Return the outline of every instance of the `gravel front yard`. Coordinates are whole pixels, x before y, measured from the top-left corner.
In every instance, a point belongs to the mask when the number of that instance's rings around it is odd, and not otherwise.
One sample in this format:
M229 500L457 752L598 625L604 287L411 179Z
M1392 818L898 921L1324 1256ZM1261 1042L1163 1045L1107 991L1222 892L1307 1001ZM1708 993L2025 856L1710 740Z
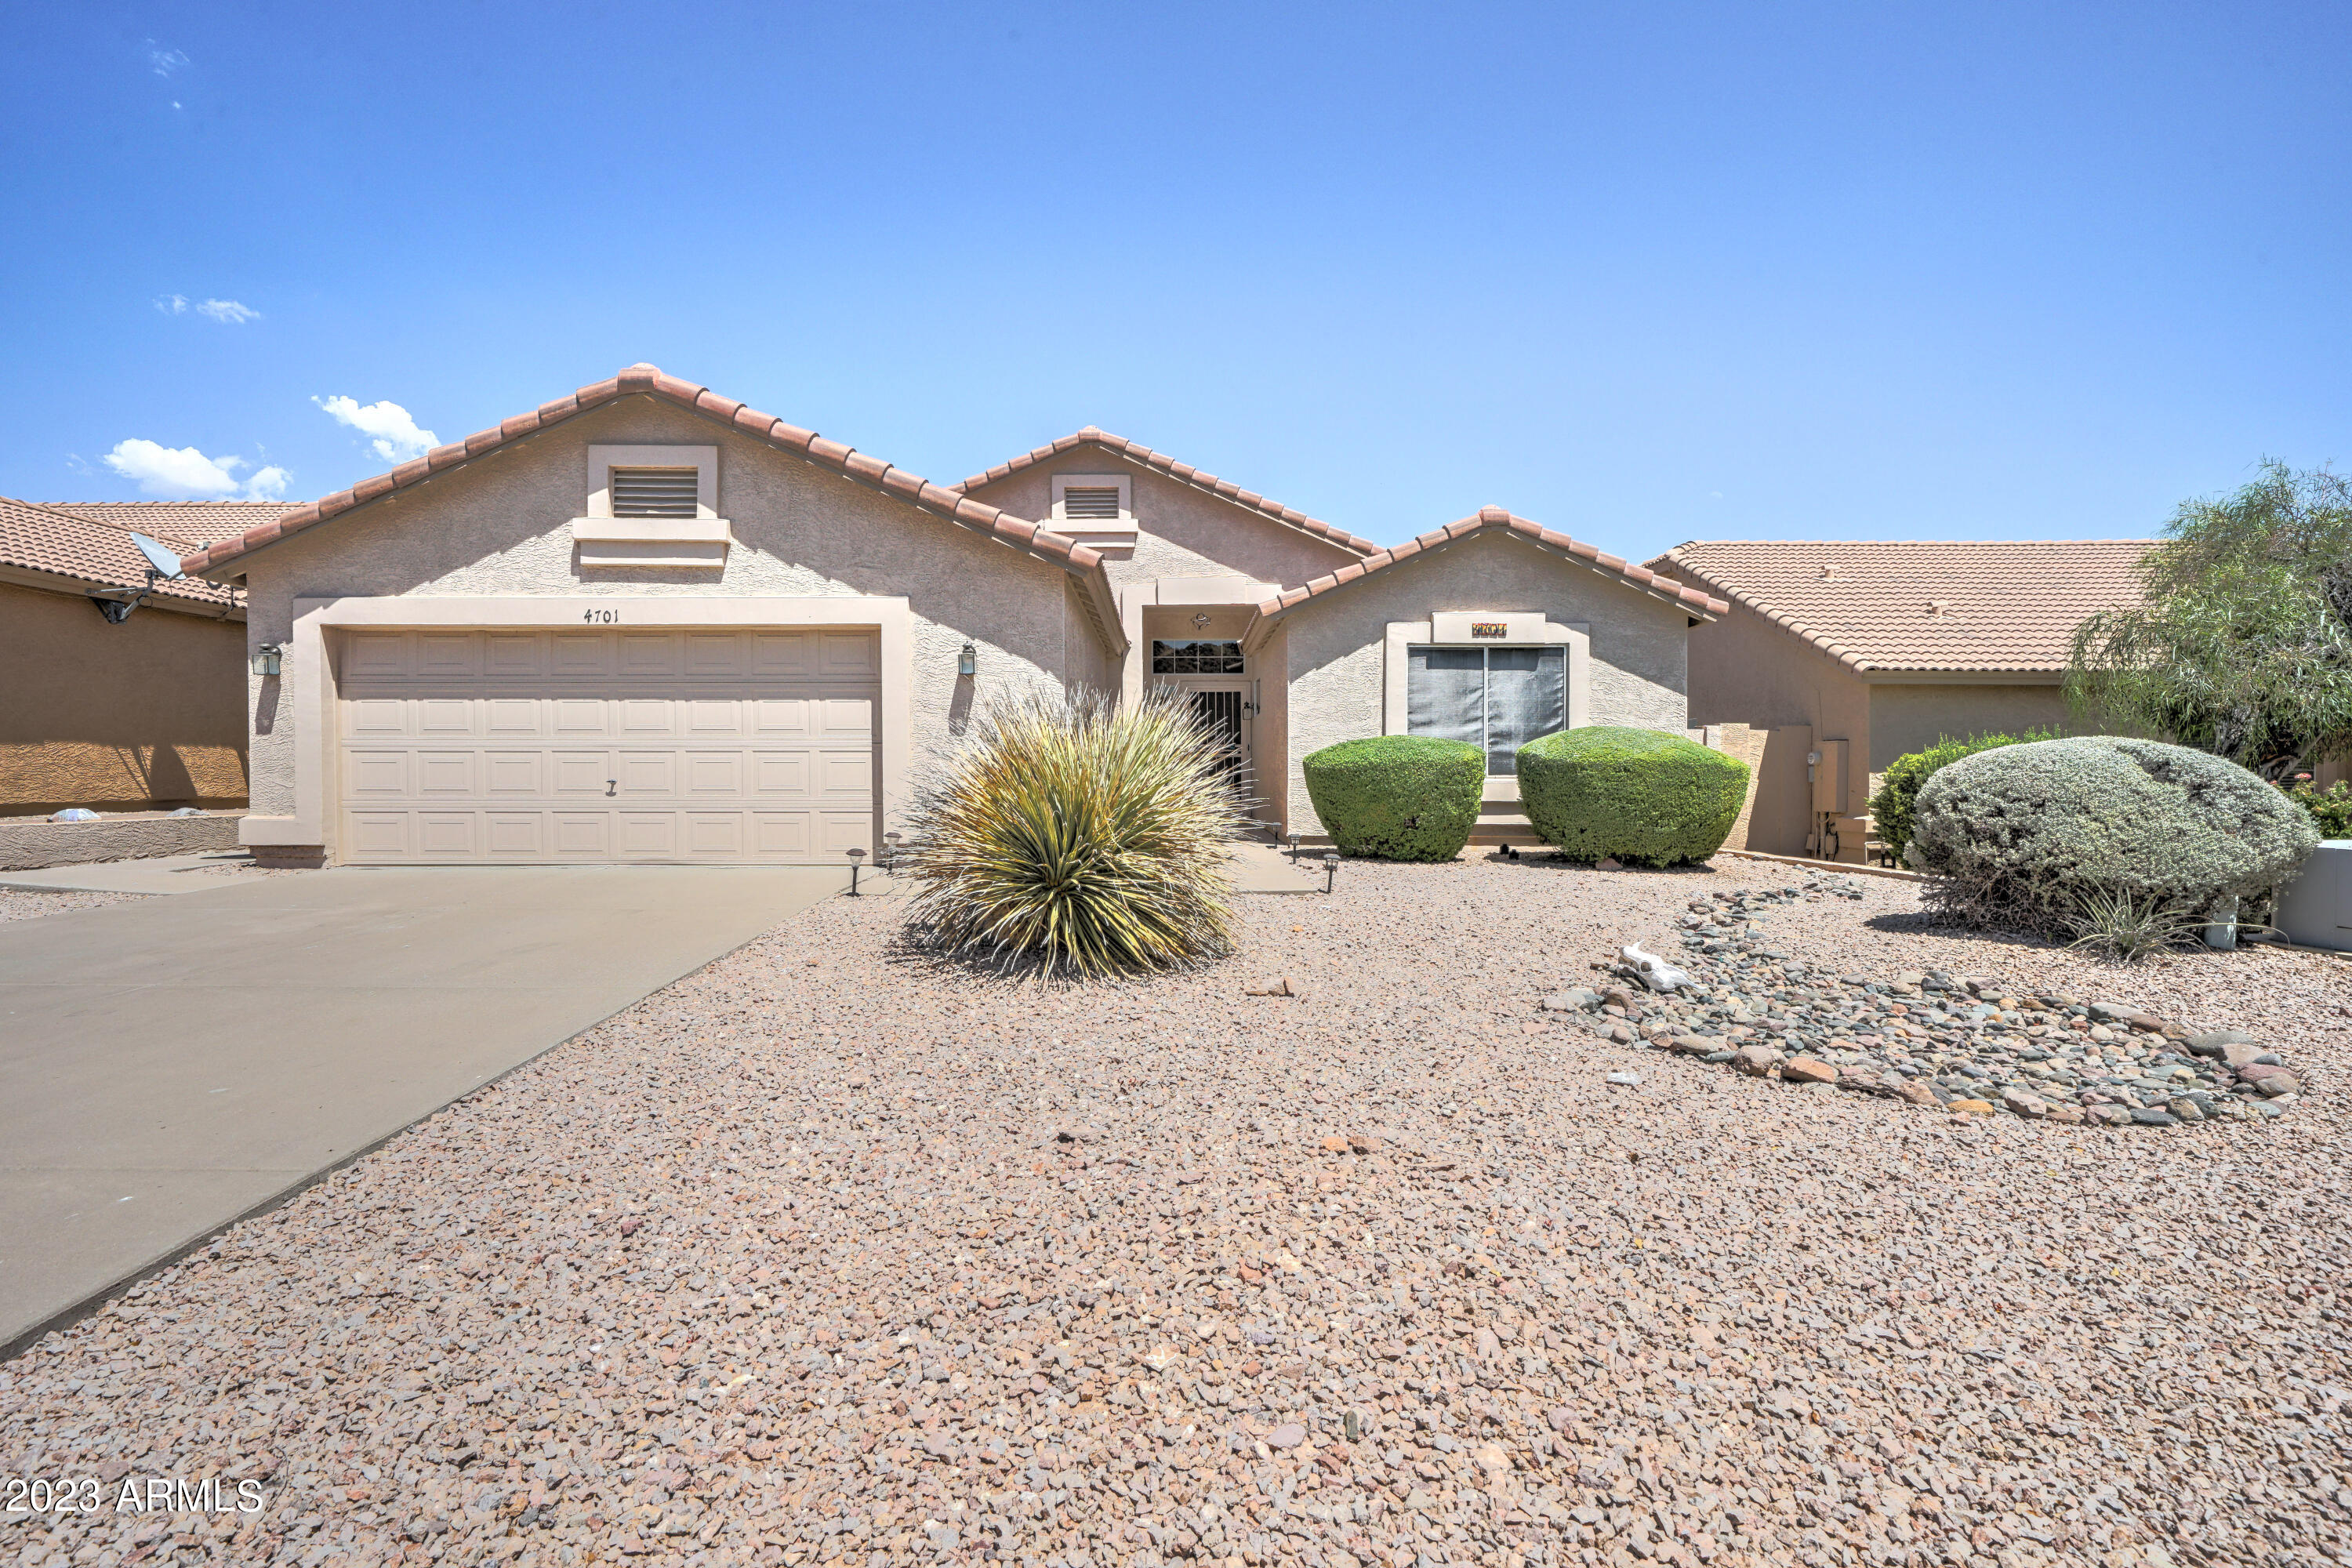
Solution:
M1801 883L1790 868L1729 860L1698 873L1591 873L1538 862L1341 868L1337 897L1249 899L1244 956L1211 972L1126 989L1017 989L893 957L898 900L835 900L507 1079L0 1370L0 1472L103 1479L106 1512L0 1526L5 1562L102 1561L100 1546L243 1563L1060 1562L2030 1563L2352 1563L2344 1082L2352 967L2277 952L2182 959L2146 973L1922 927L1909 885L1864 879L1864 896L1757 906L1773 948L1842 971L1943 970L2118 1002L2273 1041L2306 1086L2283 1118L2106 1131L1812 1092L1593 1034L1594 1018L1539 1009L1626 940L1673 957L1691 898ZM122 1479L261 1478L258 1514L115 1513ZM1302 998L1242 994L1286 974Z
M39 918L78 910L138 900L151 895L85 891L44 891L0 888L0 922Z

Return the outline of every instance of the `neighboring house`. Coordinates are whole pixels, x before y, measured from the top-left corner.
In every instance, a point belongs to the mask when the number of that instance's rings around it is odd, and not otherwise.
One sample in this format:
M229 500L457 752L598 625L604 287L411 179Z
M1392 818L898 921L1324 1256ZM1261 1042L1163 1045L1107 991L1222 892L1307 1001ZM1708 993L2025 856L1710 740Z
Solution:
M1756 733L1725 742L1757 763L1759 784L1747 826L1747 847L1772 852L1864 858L1867 800L1892 761L1945 738L2070 723L2063 683L2073 634L2092 613L2137 600L2137 567L2152 541L2054 542L1703 542L1682 544L1649 563L1652 568L1730 602L1729 613L1690 637L1690 724L1749 728Z
M234 807L246 802L245 637L241 596L226 585L190 579L158 581L132 535L143 533L167 548L166 559L252 527L284 510L275 503L34 503L0 499L0 815L38 815L74 805L111 813L180 806Z
M1296 764L1313 745L1391 728L1493 735L1538 716L1607 718L1682 731L1685 632L1723 605L1497 511L1390 551L1091 427L949 489L641 365L188 557L188 571L247 584L253 653L281 652L280 673L253 678L254 808L243 835L265 858L375 862L814 861L875 849L906 799L910 773L948 746L992 697L1023 689L1097 690L1131 700L1151 686L1178 687L1225 733L1244 786L1270 826L1317 834Z

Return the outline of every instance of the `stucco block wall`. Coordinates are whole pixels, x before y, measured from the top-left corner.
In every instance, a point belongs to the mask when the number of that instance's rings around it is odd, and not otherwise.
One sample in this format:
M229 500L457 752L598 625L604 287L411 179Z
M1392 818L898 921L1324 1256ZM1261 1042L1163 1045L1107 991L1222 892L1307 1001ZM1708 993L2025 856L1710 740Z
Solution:
M1359 558L1350 551L1209 494L1100 448L1087 446L971 491L975 498L1051 527L1051 480L1056 474L1119 473L1130 478L1130 498L1140 532L1132 557L1106 559L1106 570L1115 586L1171 576L1237 575L1294 587Z
M1289 687L1285 736L1286 831L1322 833L1305 787L1302 758L1334 742L1383 733L1384 638L1389 623L1423 621L1435 612L1539 611L1555 623L1585 625L1590 634L1588 721L1684 733L1687 726L1685 652L1687 614L1582 566L1505 537L1482 537L1418 556L1299 607L1283 618Z
M668 404L635 396L620 400L451 472L333 519L253 558L248 577L250 641L288 642L297 597L333 595L659 595L905 596L913 615L912 767L950 745L976 709L1003 690L1100 679L1108 657L1067 591L1068 573ZM579 568L569 524L585 510L589 445L670 445L719 447L718 509L735 538L722 572L667 568ZM294 670L251 685L253 801L257 814L283 816L295 811ZM977 677L959 679L957 658L966 639L976 645Z
M0 584L0 815L52 811L71 805L114 811L187 805L225 808L247 799L246 727L241 705L245 635L241 624L144 605L114 626L83 595Z
M1870 689L1869 771L1881 773L1898 757L1931 745L1946 736L1959 738L1990 732L2018 733L2035 728L2074 729L2064 690L2060 685L1873 684Z

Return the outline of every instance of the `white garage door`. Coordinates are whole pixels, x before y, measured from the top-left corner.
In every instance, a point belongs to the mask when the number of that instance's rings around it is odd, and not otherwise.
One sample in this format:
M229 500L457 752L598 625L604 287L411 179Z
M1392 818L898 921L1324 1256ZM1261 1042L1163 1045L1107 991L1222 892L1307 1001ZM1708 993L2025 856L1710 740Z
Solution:
M872 633L821 631L351 631L338 650L341 858L355 863L842 862L847 847L873 848L878 808L877 647Z

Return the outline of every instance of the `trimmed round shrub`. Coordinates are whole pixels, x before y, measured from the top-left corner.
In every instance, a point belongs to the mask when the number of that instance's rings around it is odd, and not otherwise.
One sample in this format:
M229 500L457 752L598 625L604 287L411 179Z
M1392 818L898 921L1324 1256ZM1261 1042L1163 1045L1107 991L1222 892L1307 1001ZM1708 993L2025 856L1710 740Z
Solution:
M1901 863L1910 840L1918 792L1937 771L1960 759L1988 750L2057 738L2055 730L2033 730L2021 735L1985 733L1964 739L1944 736L1931 746L1896 757L1885 772L1879 791L1868 801L1872 825L1889 856Z
M1643 729L1590 725L1539 737L1517 750L1516 761L1522 806L1538 834L1571 858L1589 861L1612 857L1622 861L1661 867L1705 859L1718 850L1738 818L1746 796L1748 771L1745 763L1680 736Z
M1027 692L1003 699L984 711L967 741L919 777L905 816L908 840L892 868L920 883L908 915L914 944L1004 971L1030 967L1055 978L1110 978L1191 965L1231 952L1237 923L1232 902L1232 850L1246 827L1244 808L1225 780L1220 743L1180 700L1163 693L1121 707L1100 696Z
M2308 816L2274 787L2232 762L2191 748L2132 738L2096 736L2052 740L1983 752L1940 769L1919 792L1908 863L1938 878L1937 900L1966 914L2052 931L2065 929L2089 897L2125 895L2191 914L2227 914L2233 900L2259 900L2273 892L2315 849L2319 837Z
M1484 793L1486 764L1482 749L1467 742L1427 736L1387 735L1340 742L1306 755L1301 764L1313 810L1342 853L1407 861L1447 861L1461 854L1476 822Z

